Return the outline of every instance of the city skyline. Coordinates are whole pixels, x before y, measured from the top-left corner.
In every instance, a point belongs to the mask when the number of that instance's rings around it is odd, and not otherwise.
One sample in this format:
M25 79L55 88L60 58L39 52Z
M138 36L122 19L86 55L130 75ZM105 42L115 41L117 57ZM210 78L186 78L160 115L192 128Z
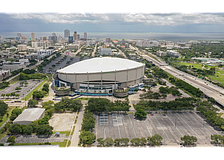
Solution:
M0 32L60 32L65 30L63 29L68 29L73 33L76 29L80 32L121 32L140 33L149 32L172 33L183 33L220 32L224 32L223 28L224 26L224 13L208 13L186 14L182 13L162 14L158 14L150 13L146 14L142 13L130 14L132 13L112 14L83 13L67 14L43 13L44 14L36 13L26 13L10 14L0 13L0 21L2 22L0 28Z

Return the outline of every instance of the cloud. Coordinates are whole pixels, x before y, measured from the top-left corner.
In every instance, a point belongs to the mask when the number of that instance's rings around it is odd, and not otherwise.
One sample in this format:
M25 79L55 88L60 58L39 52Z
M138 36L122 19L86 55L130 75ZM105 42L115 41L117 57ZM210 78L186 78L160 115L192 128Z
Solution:
M143 23L148 25L169 26L175 26L189 24L224 24L224 18L223 14L204 14L200 13L196 14L142 14L138 13L134 14L98 14L96 13L92 14L88 13L88 14L83 13L69 14L63 14L49 13L43 14L39 13L39 14L30 13L30 14L25 13L23 14L9 14L12 18L19 19L38 19L43 21L47 23L57 23L66 24L87 23L106 23L110 22L123 23Z

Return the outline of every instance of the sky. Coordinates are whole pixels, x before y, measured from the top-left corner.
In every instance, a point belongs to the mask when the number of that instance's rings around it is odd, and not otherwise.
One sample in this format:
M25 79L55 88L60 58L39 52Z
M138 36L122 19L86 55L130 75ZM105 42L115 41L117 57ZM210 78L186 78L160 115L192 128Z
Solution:
M210 32L224 32L224 13L174 13L170 14L154 13L15 13L0 13L0 32L61 32L65 29L70 29L71 31L88 32L132 32L136 33L153 32L180 33L187 33Z

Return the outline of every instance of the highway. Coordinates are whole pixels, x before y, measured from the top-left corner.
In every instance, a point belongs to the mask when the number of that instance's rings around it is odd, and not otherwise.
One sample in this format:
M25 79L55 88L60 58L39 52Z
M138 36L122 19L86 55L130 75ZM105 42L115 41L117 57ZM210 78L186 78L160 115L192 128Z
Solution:
M140 51L137 51L137 55L138 54L148 61L152 61L154 64L168 73L179 79L180 79L188 83L196 88L199 88L206 96L214 98L217 102L223 106L224 106L224 89L213 84L205 80L203 80L191 75L176 69L170 66L167 66L167 64L161 60L158 61L154 59ZM132 50L134 48L133 46Z

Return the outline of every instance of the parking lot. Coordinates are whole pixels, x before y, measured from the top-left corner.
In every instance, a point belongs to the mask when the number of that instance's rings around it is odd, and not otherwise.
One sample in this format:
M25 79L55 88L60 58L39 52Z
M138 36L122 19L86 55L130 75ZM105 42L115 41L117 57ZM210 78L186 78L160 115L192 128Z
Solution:
M53 72L55 72L59 69L63 68L67 65L70 65L74 63L79 62L80 58L81 57L76 56L76 57L68 57L70 56L66 57L67 58L63 61L59 63L61 64L57 65L56 63L64 57L63 56L56 58L56 59L47 65L43 68L43 72L45 73L49 72L49 68L51 67L53 68ZM74 58L73 59L69 64L66 64L68 60L69 62L70 60L70 58ZM83 60L86 59L88 59L88 57L84 57ZM56 67L52 67L53 63L55 66Z
M215 130L194 111L184 112L161 114L163 113L155 113L152 115L148 114L146 120L142 120L142 121L134 119L134 114L125 114L127 115L119 114L113 115L109 114L108 117L95 115L96 119L95 129L94 131L98 139L99 138L104 138L109 137L114 139L117 138L129 138L130 140L133 138L140 138L144 137L146 138L155 134L157 134L163 137L162 143L166 145L170 145L177 144L181 143L180 137L186 135L197 136L197 144L210 144L210 138L212 134L221 134L221 132Z
M65 135L67 134L62 134L59 136L54 135L56 134L52 134L52 135L48 137L46 136L29 135L14 135L16 138L15 142L18 143L38 143L53 142L63 142L65 138L66 139L69 137ZM11 135L7 135L1 139L0 143L6 143L8 138Z
M0 91L0 95L3 94L5 94L15 92L16 94L20 94L19 99L21 99L26 96L29 92L39 85L42 81L41 79L39 83L39 80L27 80L28 83L26 87L24 83L23 86L24 87L20 86L20 82L22 81L19 81ZM18 91L16 91L16 89L15 91L16 87L20 87L22 89ZM9 97L5 96L5 100L6 99ZM11 96L8 98L12 98ZM1 98L3 98L2 96Z

